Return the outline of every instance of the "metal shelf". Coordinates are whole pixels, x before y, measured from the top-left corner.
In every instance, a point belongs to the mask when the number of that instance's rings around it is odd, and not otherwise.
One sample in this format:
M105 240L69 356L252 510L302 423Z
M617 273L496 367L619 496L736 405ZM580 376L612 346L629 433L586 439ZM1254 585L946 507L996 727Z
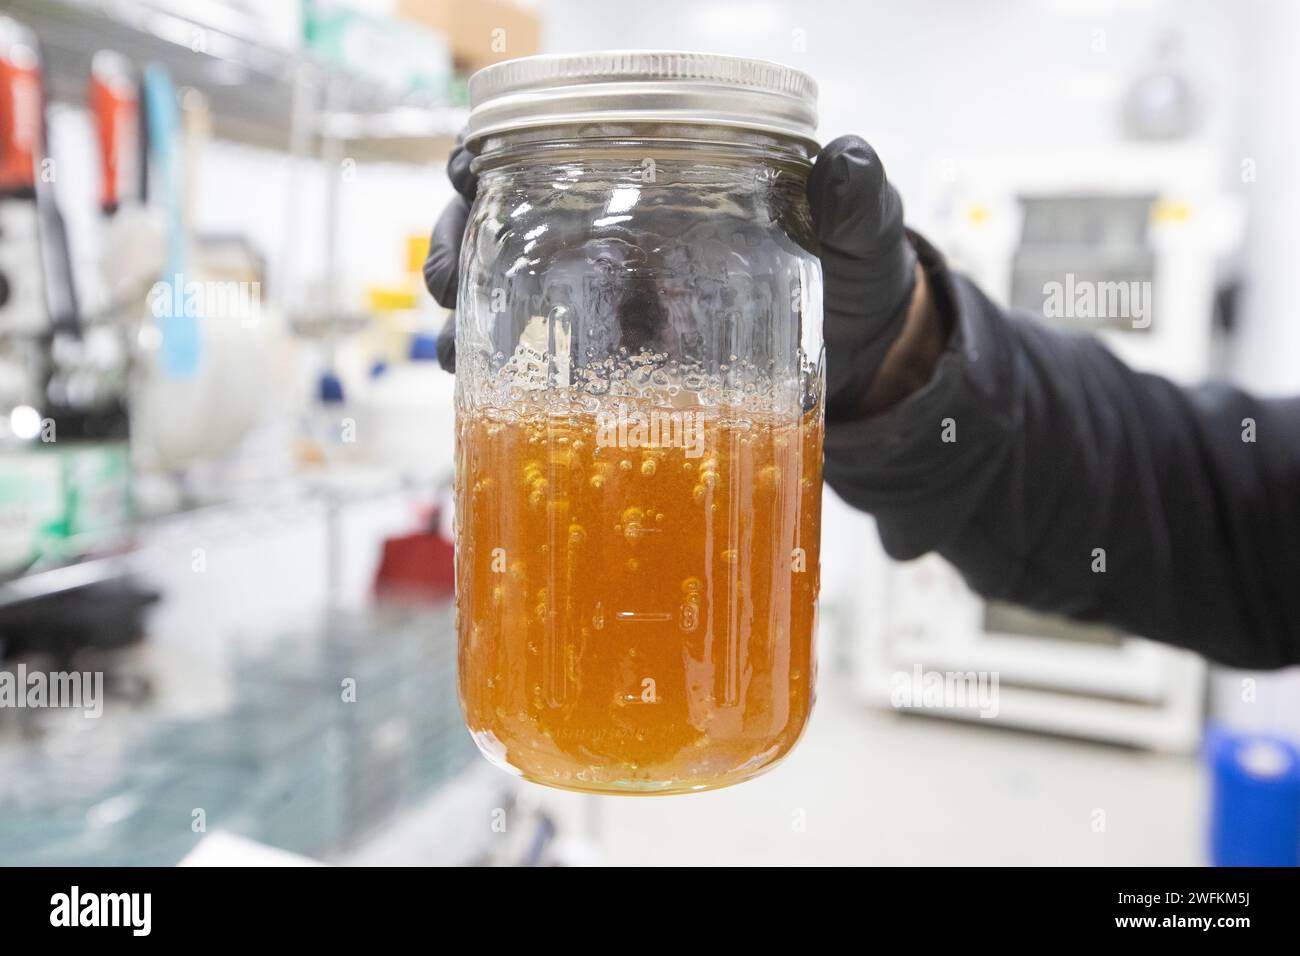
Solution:
M398 94L374 82L303 54L243 35L231 25L224 28L151 7L136 0L2 0L0 10L34 30L42 44L48 92L52 100L81 104L86 96L91 59L98 50L112 49L140 65L155 61L168 69L177 85L200 89L209 100L217 137L278 150L290 149L295 88L305 80L326 92L332 111L322 116L318 133L345 139L351 155L364 160L435 161L448 152L455 135L464 123L466 111L431 93Z
M18 576L0 582L0 608L31 600L42 598L123 577L129 568L123 555L112 555L50 567Z
M303 509L312 509L328 521L341 510L395 495L436 495L437 484L382 468L357 465L297 473L269 492L265 491L140 516L118 528L87 537L78 547L78 539L71 539L68 558L48 562L28 570L0 576L0 608L120 578L130 573L144 552L142 541L150 534L164 533L170 528L192 533L195 526L216 521L227 535L256 534L259 519L299 520Z

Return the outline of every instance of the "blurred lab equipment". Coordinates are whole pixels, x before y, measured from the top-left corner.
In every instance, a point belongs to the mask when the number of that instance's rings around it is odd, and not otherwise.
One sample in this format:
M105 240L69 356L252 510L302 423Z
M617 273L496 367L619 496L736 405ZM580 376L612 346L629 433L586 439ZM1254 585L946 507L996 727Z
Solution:
M439 480L450 477L454 462L455 442L454 417L454 379L438 366L435 334L421 331L412 336L407 361L377 368L360 400L358 427L368 455L375 460L387 462L410 475Z
M453 543L441 533L442 513L441 508L435 508L429 516L426 529L411 534L391 537L385 540L375 580L375 592L378 598L396 599L449 600L454 596L454 564L455 552Z
M37 185L44 160L44 93L39 50L35 35L14 20L0 16L0 330L7 336L41 334L51 326Z
M181 160L202 150L210 134L210 118L205 98L192 89L183 96L184 139L180 127L182 113L169 77L159 66L146 70L146 92L151 175L159 187L150 191L161 199L168 225L167 265L149 294L133 400L133 420L136 452L146 466L172 470L230 453L266 413L265 398L274 393L272 371L279 327L273 311L262 303L262 284L259 276L242 275L237 278L211 275L201 254L201 245L192 238L192 209L197 183L196 163Z
M111 315L135 309L165 270L168 238L159 203L148 204L149 168L142 101L142 79L128 59L110 50L98 50L92 58L88 104L93 113L97 141L100 149L100 207L104 217L105 239L101 265L102 280L108 302L105 311ZM138 317L127 317L133 329Z
M8 863L174 863L202 836L190 815L199 806L216 826L318 857L338 859L459 772L474 752L458 714L450 605L451 547L396 494L431 493L452 464L451 379L434 369L416 326L400 328L401 353L387 354L373 391L377 453L329 462L347 467L289 471L314 371L329 370L321 406L347 394L349 415L371 397L371 384L347 374L379 309L350 306L343 277L351 264L340 253L342 175L325 175L359 160L410 163L406 177L443 157L462 124L446 41L394 18L349 14L270 35L261 14L204 3L178 8L56 0L14 0L4 6L24 23L0 17L0 644L7 664L103 670L115 707L102 723L25 710L21 738L0 749L0 859ZM231 652L230 698L207 714L170 711L169 652L194 653L201 607L222 584L203 562L222 536L262 538L286 522L320 536L325 584L312 580L316 548L266 590L325 594L295 618L310 621L323 604L327 620L258 637ZM233 153L256 170L290 160L282 231L268 240L262 220L205 232L203 204ZM376 609L344 612L343 590L355 578L365 593L374 567L350 559L341 537L355 497L387 496L372 550L394 541L374 586ZM258 249L280 238L310 261L320 299L297 296L293 270L273 271ZM45 167L45 81L49 81L56 148L70 144L67 166ZM295 308L304 349L288 342L282 302ZM273 496L302 504L268 513L244 506ZM183 621L170 652L149 628ZM288 464L264 482L259 454ZM430 394L446 421L428 430ZM234 612L218 631L249 630ZM422 290L407 312L433 309ZM343 700L344 681L355 681L355 701ZM65 235L60 208L77 227ZM311 217L325 207L323 230Z
M12 574L98 543L100 533L120 527L129 517L129 469L127 465L124 355L112 336L84 323L72 277L68 238L52 187L54 179L46 146L44 81L40 51L34 34L12 20L0 17L0 369L4 370L0 394L0 508L7 517L0 528L0 575Z
M153 682L132 657L131 651L147 637L147 612L162 596L124 573L64 590L50 590L27 599L9 593L0 602L0 665L9 670L16 666L53 673L102 674L102 692L115 699L138 703L147 700L153 692ZM41 729L37 724L40 712L19 710L20 728L29 736L39 736Z
M1193 133L1198 116L1198 105L1192 84L1182 68L1180 57L1181 38L1174 32L1159 38L1152 59L1152 65L1131 81L1125 95L1123 113L1125 133L1131 138L1150 140L1184 140Z

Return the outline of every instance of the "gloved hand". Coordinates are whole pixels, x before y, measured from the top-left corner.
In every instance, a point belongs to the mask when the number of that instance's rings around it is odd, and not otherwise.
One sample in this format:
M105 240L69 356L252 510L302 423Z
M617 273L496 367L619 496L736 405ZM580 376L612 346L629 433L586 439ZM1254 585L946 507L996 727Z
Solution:
M423 269L426 287L441 307L455 309L458 290L460 251L470 209L477 190L477 177L471 173L470 166L473 157L463 147L463 133L458 136L447 166L448 178L458 194L445 208L433 228L429 250ZM440 364L448 372L455 371L455 316L453 312L440 332L437 341L437 351Z
M913 248L905 233L901 198L887 179L876 152L858 136L846 136L829 143L817 157L807 190L816 234L820 241L824 283L824 333L827 367L827 415L832 419L869 414L924 383L942 346L942 334L932 314ZM441 306L455 308L461 241L478 182L469 169L471 158L458 140L448 164L449 178L459 194L442 213L433 230L424 273L427 287ZM438 355L443 368L454 372L455 318L453 314L438 337Z

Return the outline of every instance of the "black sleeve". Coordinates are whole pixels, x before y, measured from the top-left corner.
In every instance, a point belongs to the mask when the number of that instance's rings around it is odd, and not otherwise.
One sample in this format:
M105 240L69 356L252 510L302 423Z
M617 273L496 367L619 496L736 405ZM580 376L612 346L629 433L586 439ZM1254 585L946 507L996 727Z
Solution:
M1269 669L1300 663L1300 398L1267 401L1224 386L1182 387L1126 367L1094 338L1057 333L1031 318L1004 314L967 279L946 271L935 251L913 236L941 313L950 324L948 346L930 383L894 407L868 419L827 421L825 479L847 502L875 515L886 552L903 561L934 550L954 564L979 594L1118 628L1130 633L1191 649L1227 665Z

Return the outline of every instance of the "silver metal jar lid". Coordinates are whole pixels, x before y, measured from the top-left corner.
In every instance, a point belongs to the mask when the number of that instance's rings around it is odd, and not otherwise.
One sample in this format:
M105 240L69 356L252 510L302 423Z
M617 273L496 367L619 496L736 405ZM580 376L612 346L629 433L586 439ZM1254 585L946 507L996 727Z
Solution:
M779 135L799 140L815 151L817 84L808 74L770 61L688 52L629 50L527 57L498 63L476 72L469 80L470 110L465 143L472 153L480 151L484 138L515 130L564 124L640 122L726 126Z

